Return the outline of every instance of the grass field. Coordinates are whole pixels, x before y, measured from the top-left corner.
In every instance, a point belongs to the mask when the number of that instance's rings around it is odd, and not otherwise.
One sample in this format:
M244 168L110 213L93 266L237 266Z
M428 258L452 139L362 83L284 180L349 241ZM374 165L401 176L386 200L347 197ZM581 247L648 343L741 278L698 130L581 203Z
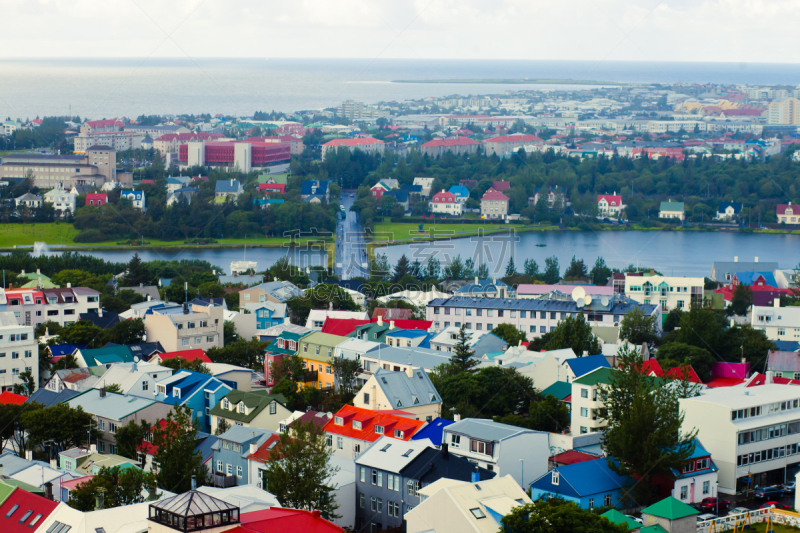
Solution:
M374 242L400 241L423 238L429 238L432 230L434 239L456 238L477 235L481 229L487 234L510 231L542 231L558 229L554 226L541 226L491 223L483 224L433 223L424 225L424 236L418 233L419 224L383 222L375 224Z

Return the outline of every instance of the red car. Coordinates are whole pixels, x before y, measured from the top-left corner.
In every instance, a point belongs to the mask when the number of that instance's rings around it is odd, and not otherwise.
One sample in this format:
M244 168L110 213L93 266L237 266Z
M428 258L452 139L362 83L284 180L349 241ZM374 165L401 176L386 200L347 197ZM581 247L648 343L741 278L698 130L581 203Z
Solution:
M704 511L715 511L718 509L728 509L730 505L729 501L718 498L708 497L709 498L704 498L700 504L700 508Z
M776 501L769 501L761 505L762 510L763 509L773 507L777 509L787 510L791 509L791 507Z

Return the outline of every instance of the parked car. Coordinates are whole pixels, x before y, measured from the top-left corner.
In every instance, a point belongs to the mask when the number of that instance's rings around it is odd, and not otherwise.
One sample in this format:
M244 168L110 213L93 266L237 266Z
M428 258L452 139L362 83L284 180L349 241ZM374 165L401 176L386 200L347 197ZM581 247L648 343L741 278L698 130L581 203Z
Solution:
M709 497L702 500L699 506L701 510L706 511L716 511L719 509L728 509L730 505L729 501L718 498L713 497Z
M769 501L762 504L760 508L764 509L769 508L773 508L785 510L791 509L791 507L776 501Z
M735 507L728 512L728 515L731 515L745 513L751 511L750 509L743 507Z
M782 488L784 493L787 494L791 494L795 493L796 487L796 482L793 482L788 484L784 484Z
M627 515L625 516L635 521L640 524L643 524L643 522L642 518L636 517L631 515Z
M761 487L756 489L754 495L755 498L762 499L766 499L783 494L783 490L782 486L778 485L773 485L775 486Z
M703 522L709 520L716 519L717 517L716 515L708 513L704 513L706 514L701 514L697 516L697 522Z

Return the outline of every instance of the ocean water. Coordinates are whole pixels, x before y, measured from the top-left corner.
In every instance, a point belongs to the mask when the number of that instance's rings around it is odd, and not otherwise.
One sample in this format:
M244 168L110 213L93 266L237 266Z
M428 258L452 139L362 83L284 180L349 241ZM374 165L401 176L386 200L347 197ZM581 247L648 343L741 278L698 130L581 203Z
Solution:
M550 89L554 86L517 85L393 83L394 80L543 78L648 83L715 83L719 84L796 85L800 82L800 65L788 64L586 61L498 61L327 59L280 59L129 58L125 59L70 59L0 60L0 116L25 119L38 116L71 114L92 119L170 113L221 113L247 116L258 110L292 111L333 107L348 98L369 103L456 94L496 94L523 89Z

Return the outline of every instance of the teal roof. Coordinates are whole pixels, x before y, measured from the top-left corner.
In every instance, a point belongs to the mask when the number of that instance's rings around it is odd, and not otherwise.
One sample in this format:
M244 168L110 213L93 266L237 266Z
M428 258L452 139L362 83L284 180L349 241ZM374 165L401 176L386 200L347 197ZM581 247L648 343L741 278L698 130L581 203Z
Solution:
M551 395L560 400L563 400L567 397L571 395L572 391L572 385L569 383L560 381L556 381L555 383L546 388L541 392L542 396L546 396Z
M676 202L660 202L660 211L684 211L684 202Z
M118 362L133 362L133 356L128 346L121 345L109 346L97 349L82 349L80 352L88 366L93 367L99 364L108 364Z

